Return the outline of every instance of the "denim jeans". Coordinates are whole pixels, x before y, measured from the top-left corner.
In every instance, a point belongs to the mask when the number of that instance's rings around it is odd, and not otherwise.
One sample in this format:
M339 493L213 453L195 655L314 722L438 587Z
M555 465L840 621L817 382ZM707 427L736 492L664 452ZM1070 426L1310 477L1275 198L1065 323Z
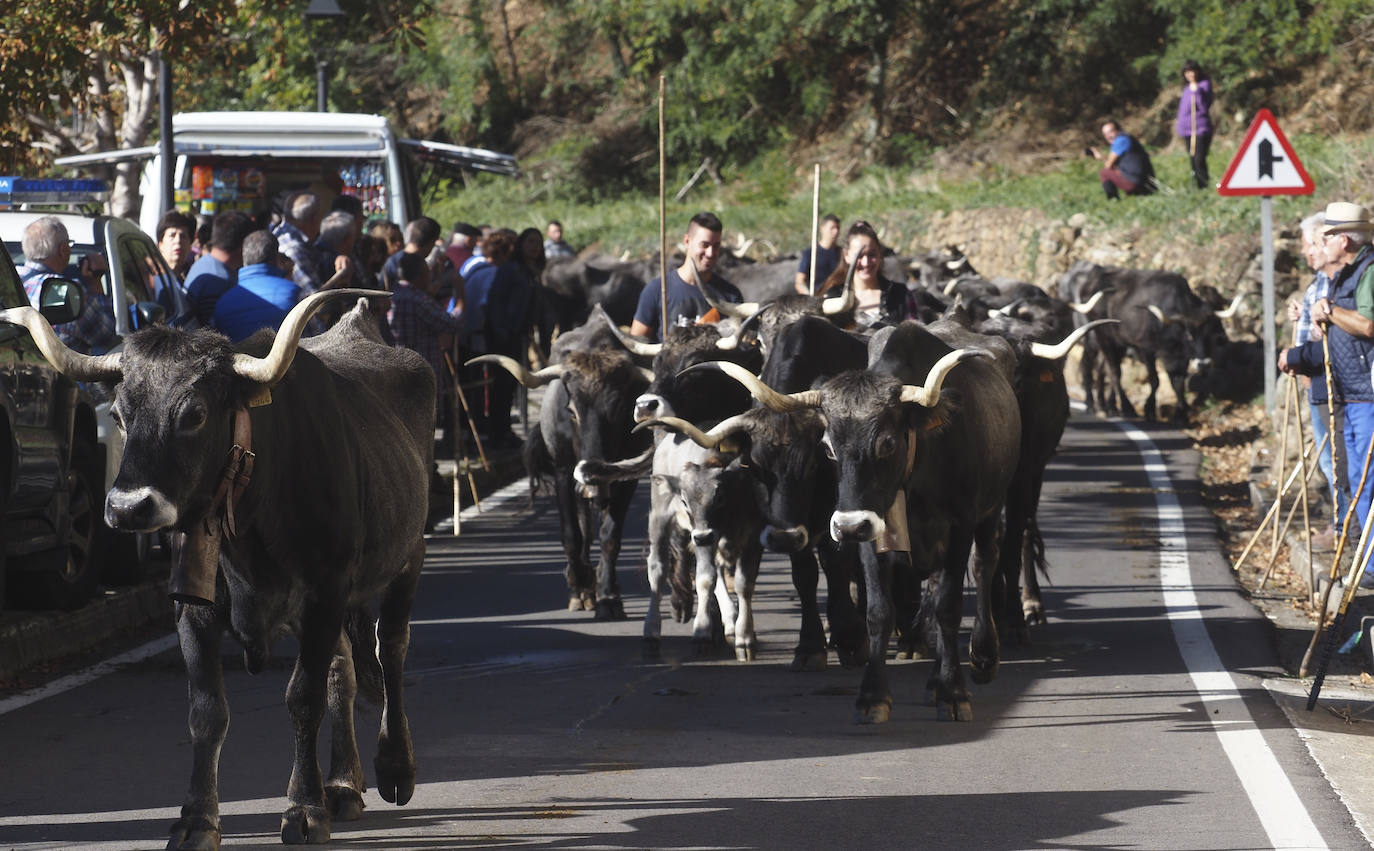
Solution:
M1350 502L1348 477L1346 464L1347 454L1344 447L1343 431L1344 421L1344 404L1337 402L1334 411L1337 440L1336 453L1341 460L1339 468L1333 466L1331 444L1323 445L1329 429L1329 408L1327 403L1310 404L1313 444L1323 446L1317 463L1328 484L1328 488L1334 492L1334 521L1339 532L1339 523L1343 520Z
M1352 497L1356 506L1356 516L1362 529L1367 527L1371 499L1374 495L1374 475L1365 478L1363 489L1359 487L1365 467L1365 456L1374 437L1374 402L1346 402L1345 407L1345 448L1348 454L1347 468ZM1363 551L1355 551L1355 559L1363 558ZM1366 552L1374 541L1366 541Z

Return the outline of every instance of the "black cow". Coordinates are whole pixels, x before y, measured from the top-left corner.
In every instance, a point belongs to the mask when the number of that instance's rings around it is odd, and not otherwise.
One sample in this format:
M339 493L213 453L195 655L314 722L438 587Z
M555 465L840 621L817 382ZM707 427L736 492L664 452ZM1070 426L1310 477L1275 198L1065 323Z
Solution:
M594 307L601 306L616 324L627 325L631 322L640 293L653 272L649 263L618 261L605 255L588 258L553 258L547 265L542 276L540 325L552 336L552 329L565 333L586 323Z
M614 337L604 312L597 310L584 327L555 341L554 364L533 373L511 358L487 354L469 361L496 363L508 370L528 389L548 385L541 407L540 421L527 436L524 454L532 479L544 476L553 478L565 557L570 609L594 609L596 619L621 619L625 617L616 570L626 514L638 479L650 470L653 448L648 435L631 433L633 400L647 388L651 375ZM594 570L590 564L591 514L600 514L601 557Z
M980 338L986 347L954 349L913 321L878 333L870 342L870 369L841 373L815 389L780 397L760 387L756 394L770 404L786 408L819 407L825 419L824 443L838 467L838 509L831 515L830 532L834 540L859 542L867 597L869 653L857 703L859 721L876 724L889 719L891 702L885 665L886 646L894 624L892 571L906 562L891 555L909 546L911 571L917 576L935 575L935 586L928 585L921 609L934 638L936 664L929 683L941 717L971 720L971 703L958 660L957 636L964 576L971 548L976 544L977 609L968 658L975 682L986 682L995 674L999 655L996 628L990 613L989 588L997 563L998 531L1004 499L1020 450L1020 417L1011 381L1015 363L1008 344L995 338ZM953 392L940 392L947 376Z
M126 440L124 455L104 512L109 526L126 531L176 530L180 543L177 576L213 578L218 552L218 588L201 584L212 605L177 604L177 627L189 681L193 768L189 795L172 830L171 848L217 848L220 834L217 788L218 758L229 726L219 649L226 629L242 644L247 670L261 670L277 631L290 626L299 638L298 655L286 696L295 731L295 753L281 835L287 844L327 841L332 819L358 819L365 785L353 730L352 705L360 674L380 668L385 700L375 765L378 788L385 800L404 805L414 792L415 768L403 702L402 669L408 645L410 608L423 561L427 484L432 458L436 382L428 364L413 351L385 346L365 300L328 332L297 345L306 321L331 295L358 296L357 290L316 294L294 308L277 334L263 331L236 348L218 333L152 327L128 337L123 353L91 359L65 350L35 310L7 310L4 319L25 324L51 360L73 378L118 382L113 413ZM326 781L317 756L318 729L327 708L332 718L332 765ZM361 614L364 603L381 598L376 624ZM233 484L220 484L236 470L242 478Z
M1146 367L1150 390L1143 413L1147 419L1154 419L1159 381L1155 359L1161 359L1178 400L1175 419L1187 418L1186 379L1190 367L1203 368L1228 339L1219 319L1235 314L1240 295L1228 310L1218 311L1198 297L1182 276L1169 272L1098 266L1080 260L1059 280L1059 297L1079 309L1079 322L1100 319L1118 319L1121 324L1093 332L1081 358L1080 378L1089 411L1099 403L1108 414L1137 415L1121 387L1121 362L1126 355L1134 357ZM1104 392L1101 377L1094 374L1099 353L1103 359L1110 391ZM1088 310L1088 300L1101 292L1101 301Z

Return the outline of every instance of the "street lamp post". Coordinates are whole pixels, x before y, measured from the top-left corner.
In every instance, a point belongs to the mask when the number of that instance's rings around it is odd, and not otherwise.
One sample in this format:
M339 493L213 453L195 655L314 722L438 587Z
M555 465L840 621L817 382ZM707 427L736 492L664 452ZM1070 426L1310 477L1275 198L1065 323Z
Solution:
M328 112L327 95L329 64L327 54L329 41L322 31L325 25L333 19L341 18L345 14L334 0L311 0L303 16L311 30L310 38L316 59L316 112Z

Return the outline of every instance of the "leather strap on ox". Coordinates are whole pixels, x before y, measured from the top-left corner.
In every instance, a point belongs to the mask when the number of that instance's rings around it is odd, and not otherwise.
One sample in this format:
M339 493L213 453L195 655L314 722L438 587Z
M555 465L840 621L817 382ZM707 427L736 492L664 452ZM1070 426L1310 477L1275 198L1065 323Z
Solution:
M895 551L910 552L910 543L905 485L913 473L916 449L916 432L914 428L909 428L907 434L907 455L904 476L893 503L884 518L884 532L875 542L875 550L880 553Z
M215 588L222 538L232 538L237 534L235 510L239 500L251 481L255 457L251 447L251 419L247 408L239 408L233 415L233 444L230 448L208 512L189 532L174 534L169 594L175 601L193 605L212 605L215 601Z

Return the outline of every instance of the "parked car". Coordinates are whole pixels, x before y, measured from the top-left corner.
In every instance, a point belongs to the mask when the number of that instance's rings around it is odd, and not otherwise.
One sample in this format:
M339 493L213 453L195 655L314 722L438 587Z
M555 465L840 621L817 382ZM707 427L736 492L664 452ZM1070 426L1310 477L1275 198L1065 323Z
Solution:
M0 322L0 537L0 586L8 579L11 598L39 607L76 608L96 593L103 563L97 539L103 504L101 453L97 442L95 405L89 395L73 381L58 373L43 357L26 330L19 326ZM54 278L44 283L43 314L53 324L74 320L84 305L84 293L75 281ZM29 304L7 250L0 255L0 307L11 308Z
M0 236L15 267L25 263L21 242L24 229L34 220L45 215L55 215L64 224L73 243L71 262L75 268L84 256L97 254L103 257L109 270L102 281L114 304L116 331L121 338L151 322L194 316L194 310L153 240L129 220L101 215L57 214L36 210L0 212ZM96 543L99 557L103 557L104 579L117 582L135 582L143 579L145 563L156 537L145 534L131 535L113 532L103 522L103 511L97 511ZM98 467L99 506L111 486L122 458L123 440L109 412L113 399L98 385L85 388L95 410L97 446L93 463ZM156 302L155 289L169 285L177 316L165 318L165 310ZM110 349L116 352L122 343Z

